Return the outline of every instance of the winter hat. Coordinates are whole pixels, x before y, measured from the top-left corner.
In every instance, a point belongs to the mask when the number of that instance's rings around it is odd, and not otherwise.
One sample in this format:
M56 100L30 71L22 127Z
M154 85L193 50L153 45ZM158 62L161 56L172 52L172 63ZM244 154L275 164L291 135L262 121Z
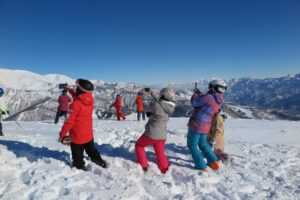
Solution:
M174 99L175 94L173 90L170 88L163 88L160 92L160 98L161 98L167 101L173 101Z
M94 90L94 86L89 80L81 79L77 79L76 82L77 88L82 91L82 93L92 92Z

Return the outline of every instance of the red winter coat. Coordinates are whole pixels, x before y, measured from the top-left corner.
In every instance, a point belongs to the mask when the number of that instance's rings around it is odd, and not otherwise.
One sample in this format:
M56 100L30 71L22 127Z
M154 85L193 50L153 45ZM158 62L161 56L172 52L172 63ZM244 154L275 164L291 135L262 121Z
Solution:
M68 111L69 107L69 102L73 101L72 100L68 95L60 95L58 101L59 105L58 109L61 111Z
M113 105L117 111L120 110L121 110L122 104L122 98L120 97L118 98L116 98L115 103L114 101Z
M70 115L68 119L64 124L60 132L60 137L63 138L67 135L68 131L70 136L72 142L76 144L83 144L88 142L92 140L93 138L93 122L92 117L94 104L94 100L92 94L90 93L84 93L77 96L73 96L74 99L70 107ZM70 91L71 95L73 91Z
M143 111L144 110L143 101L143 97L139 95L138 95L135 101L135 102L137 105L137 110L139 111Z

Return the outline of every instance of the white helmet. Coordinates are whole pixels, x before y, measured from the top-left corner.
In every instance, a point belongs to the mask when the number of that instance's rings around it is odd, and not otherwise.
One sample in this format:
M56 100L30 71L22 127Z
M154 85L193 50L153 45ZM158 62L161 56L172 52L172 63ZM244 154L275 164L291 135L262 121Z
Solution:
M209 84L209 89L217 92L223 93L225 92L227 88L227 84L221 79L216 79L212 80Z
M164 98L162 99L169 101L173 101L174 99L175 94L173 90L170 88L163 88L160 92L160 98Z

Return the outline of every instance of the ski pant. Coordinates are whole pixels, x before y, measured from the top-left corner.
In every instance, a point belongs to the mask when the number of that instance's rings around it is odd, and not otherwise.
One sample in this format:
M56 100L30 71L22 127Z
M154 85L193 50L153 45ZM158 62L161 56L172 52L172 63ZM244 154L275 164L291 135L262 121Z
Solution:
M126 118L121 109L117 109L116 112L118 122L121 118L125 120Z
M144 121L146 116L145 115L145 111L143 110L141 111L137 111L137 119L139 122L142 114L142 117Z
M4 135L2 129L2 122L0 120L0 136L3 136Z
M207 164L208 164L209 165L213 162L218 160L218 159L207 142L207 134L199 133L195 132L190 129L188 130L187 139L187 145L190 152L191 152L193 161L196 169L200 169L201 170L207 168ZM204 158L208 159L206 164Z
M94 141L92 139L90 142L83 144L76 144L71 142L71 150L72 154L73 166L77 168L78 169L85 169L84 164L85 166L85 163L83 159L84 157L84 149L90 158L91 160L91 161L99 165L103 162L103 161L100 154L94 145Z
M65 111L57 110L56 116L55 119L55 124L57 124L59 120L60 117L63 116L64 116L66 121L67 117L67 112L69 111Z
M141 168L145 168L148 166L146 154L145 149L145 147L152 145L153 145L157 159L158 168L159 168L162 173L164 173L168 170L169 164L166 156L164 150L164 148L166 140L155 140L150 138L143 134L137 141L135 145L135 151L138 163L143 167Z

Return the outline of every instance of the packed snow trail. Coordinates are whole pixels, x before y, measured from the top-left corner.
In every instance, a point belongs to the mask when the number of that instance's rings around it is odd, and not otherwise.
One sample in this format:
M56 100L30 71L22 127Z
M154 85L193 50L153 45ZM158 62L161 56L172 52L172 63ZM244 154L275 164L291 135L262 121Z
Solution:
M235 154L233 163L230 167L222 165L220 170L216 173L212 171L201 175L194 169L191 157L186 146L187 118L171 118L168 124L168 137L166 147L166 153L171 164L170 170L163 176L156 165L156 158L152 148L146 148L149 161L149 169L145 174L135 160L134 148L135 142L143 131L145 122L134 121L135 115L129 120L125 121L105 120L94 120L94 126L95 144L109 165L107 169L100 168L85 157L87 172L75 169L71 167L70 151L69 147L64 146L57 141L62 122L56 125L51 122L21 122L21 127L12 122L3 122L5 136L0 138L0 199L77 199L81 200L90 199L239 199L299 199L300 193L300 137L298 133L300 128L300 122L280 121L241 120L228 119L225 124L226 151Z

